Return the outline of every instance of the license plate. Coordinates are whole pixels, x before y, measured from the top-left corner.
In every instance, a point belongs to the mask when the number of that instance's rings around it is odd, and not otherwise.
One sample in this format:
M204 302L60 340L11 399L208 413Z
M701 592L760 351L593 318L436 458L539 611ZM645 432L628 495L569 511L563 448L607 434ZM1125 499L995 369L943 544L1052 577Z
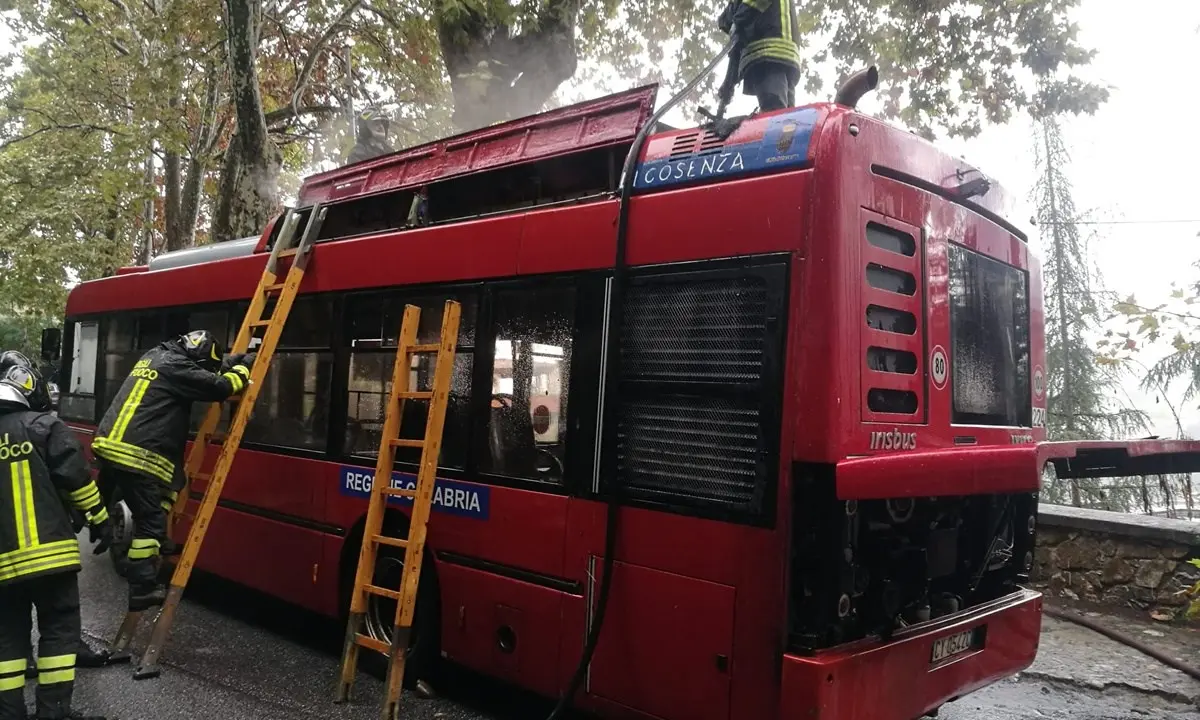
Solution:
M931 661L932 665L982 646L984 625L976 628L940 638L934 641L931 654Z

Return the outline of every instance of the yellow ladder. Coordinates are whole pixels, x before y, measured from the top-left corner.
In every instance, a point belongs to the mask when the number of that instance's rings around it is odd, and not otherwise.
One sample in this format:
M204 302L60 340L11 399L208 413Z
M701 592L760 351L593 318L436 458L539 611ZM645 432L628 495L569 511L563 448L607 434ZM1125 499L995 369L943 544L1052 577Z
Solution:
M222 403L211 404L197 434L185 465L187 483L173 509L168 527L173 527L178 518L178 509L186 503L191 484L198 480L207 481L203 497L171 579L164 605L158 610L149 642L134 673L135 680L159 676L158 659L169 635L175 616L250 417L308 264L312 248L328 209L317 204L310 213L303 235L297 240L296 231L301 214L294 210L287 214L230 352L239 354L249 352L252 340L260 340L249 383L241 395L230 399L235 405L228 431L222 438L214 438L222 413ZM129 611L113 644L114 660L126 656L145 611ZM201 472L209 446L220 446L220 452L212 473ZM278 277L281 260L291 258L290 267L282 283ZM263 318L271 300L276 301L268 317Z
M336 703L349 700L356 674L359 647L388 655L387 693L380 717L386 720L398 718L406 652L414 617L428 520L433 496L444 422L451 383L461 310L459 302L446 301L439 344L416 345L421 309L410 305L405 310L393 372L392 382L353 589L344 645ZM390 645L363 632L369 594L397 600L396 616ZM372 585L379 545L406 549L399 591ZM416 486L412 489L393 487L392 477L396 448L422 448ZM385 507L391 497L413 498L413 503L407 539L384 535ZM398 438L405 400L429 400L429 407L423 440ZM434 375L430 390L422 391L409 387L413 355L437 353Z

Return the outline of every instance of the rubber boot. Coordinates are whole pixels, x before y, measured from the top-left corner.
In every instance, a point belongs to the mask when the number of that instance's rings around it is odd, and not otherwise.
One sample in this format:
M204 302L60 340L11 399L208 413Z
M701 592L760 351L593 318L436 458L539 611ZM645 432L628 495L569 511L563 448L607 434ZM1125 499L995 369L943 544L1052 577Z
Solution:
M87 642L80 638L79 646L76 656L76 667L83 668L94 668L103 667L108 664L111 654L108 650L97 651L92 648Z
M166 589L165 585L152 583L129 584L129 611L134 612L144 611L150 608L162 605L165 601Z

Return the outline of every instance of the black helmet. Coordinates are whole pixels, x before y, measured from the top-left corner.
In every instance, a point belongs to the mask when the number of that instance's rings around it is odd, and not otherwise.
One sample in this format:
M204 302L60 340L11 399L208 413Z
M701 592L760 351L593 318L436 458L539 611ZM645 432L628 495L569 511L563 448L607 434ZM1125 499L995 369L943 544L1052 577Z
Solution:
M178 342L184 353L191 359L207 369L216 370L220 365L223 354L220 344L215 338L212 333L206 330L194 330L178 338Z
M22 394L22 402L34 410L41 411L50 411L52 407L47 385L43 380L35 364L30 361L25 355L17 351L6 351L0 354L0 380L5 381L8 386L20 390ZM10 372L18 368L28 372L22 373L12 373L13 379L9 380ZM6 399L13 400L12 394L8 393Z
M14 350L0 352L0 373L12 366L20 366L28 368L35 367L33 363L23 354Z

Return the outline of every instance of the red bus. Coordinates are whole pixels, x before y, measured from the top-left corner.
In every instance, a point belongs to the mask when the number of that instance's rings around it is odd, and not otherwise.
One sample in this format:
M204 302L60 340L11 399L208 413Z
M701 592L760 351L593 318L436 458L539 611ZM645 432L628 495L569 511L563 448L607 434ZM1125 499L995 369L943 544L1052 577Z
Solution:
M630 202L620 327L604 333L613 286L619 175L623 158L651 111L655 88L645 88L515 121L309 177L301 187L297 208L328 207L314 256L199 560L201 569L333 617L344 611L358 549L402 307L424 306L432 337L446 297L462 302L463 320L413 652L419 663L438 657L558 697L576 669L599 597L609 501L619 504L606 617L577 703L606 717L672 720L910 720L1030 665L1037 649L1042 599L1023 587L1032 559L1045 411L1042 285L1037 261L1012 217L1009 195L983 174L918 137L838 104L817 104L751 117L725 140L707 131L657 129L640 154ZM61 415L86 438L140 352L179 332L204 327L232 339L279 221L257 238L173 253L73 289L67 306ZM370 632L386 639L392 609L372 605ZM399 559L387 555L378 570L396 582ZM615 372L604 363L611 343L620 344ZM395 472L413 473L415 458L405 456ZM403 531L404 508L388 518Z

